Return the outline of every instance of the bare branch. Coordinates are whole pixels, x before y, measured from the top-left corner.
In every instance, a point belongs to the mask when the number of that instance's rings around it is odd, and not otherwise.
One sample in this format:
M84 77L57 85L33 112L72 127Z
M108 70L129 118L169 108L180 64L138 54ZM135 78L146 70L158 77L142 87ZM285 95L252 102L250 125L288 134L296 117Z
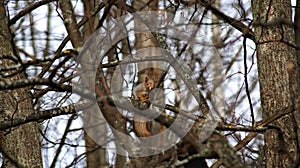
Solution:
M64 23L68 32L68 34L72 43L73 47L76 48L81 47L83 44L83 39L79 29L79 27L77 23L75 14L73 9L72 4L70 0L59 0L59 5L61 9L64 19Z
M31 4L21 11L10 20L9 21L8 25L11 26L13 24L14 24L21 18L27 14L31 12L35 9L43 5L47 4L51 2L55 1L57 0L42 0Z
M82 100L82 101L66 106L53 109L49 110L42 111L38 112L33 112L25 116L21 117L13 118L10 120L2 121L0 124L0 130L5 130L10 128L19 126L26 123L33 122L41 122L47 119L58 116L63 115L75 114L77 111L82 110L89 107L93 104L91 101L86 100Z

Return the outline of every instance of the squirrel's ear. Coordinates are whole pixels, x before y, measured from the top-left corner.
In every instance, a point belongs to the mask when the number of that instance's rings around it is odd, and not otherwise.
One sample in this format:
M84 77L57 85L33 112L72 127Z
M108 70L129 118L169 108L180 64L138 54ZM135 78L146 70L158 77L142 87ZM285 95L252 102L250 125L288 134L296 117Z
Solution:
M148 76L146 76L145 78L145 82L146 84L149 80Z

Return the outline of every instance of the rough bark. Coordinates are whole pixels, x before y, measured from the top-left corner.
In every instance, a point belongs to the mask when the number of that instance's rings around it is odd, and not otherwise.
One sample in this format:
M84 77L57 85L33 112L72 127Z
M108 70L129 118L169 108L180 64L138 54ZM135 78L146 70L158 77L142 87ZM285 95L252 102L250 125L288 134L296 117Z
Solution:
M295 38L296 50L297 62L299 66L300 64L300 16L300 0L297 0L296 4L294 20L294 24ZM300 142L300 113L298 112L299 113L295 113L295 117L297 124L297 131L298 143ZM298 145L298 162L294 164L297 166L300 166L300 148L299 143ZM300 106L299 101L299 97L297 101L297 105ZM300 70L298 67L298 74ZM300 85L300 82L298 82L298 85Z
M2 167L36 167L34 168L42 167L41 148L39 140L38 124L35 122L31 122L1 133L0 140L1 152L4 156L4 159ZM0 108L1 114L0 118L1 122L5 120L13 120L13 117L20 117L30 113L34 110L32 104L32 97L29 88L24 87L24 88L12 90L4 90L0 91ZM13 48L11 44L11 35L8 26L8 20L6 15L5 2L4 0L0 1L0 17L1 21L0 30L0 54L5 55L14 55ZM0 80L7 81L11 81L26 78L26 75L23 73L17 73L13 75L5 77L2 76ZM17 64L11 60L7 59L2 59L0 66L7 66ZM12 71L7 73L13 73Z
M265 0L267 1L252 0L252 8L254 19L255 33L255 37L257 44L257 53L259 80L260 86L263 115L264 120L277 112L283 110L284 108L291 107L295 108L294 112L295 114L299 113L297 102L297 97L298 87L297 80L299 79L298 74L298 68L295 49L288 44L293 44L294 35L293 34L293 28L289 25L284 23L291 22L291 10L290 1L286 0ZM282 168L287 167L295 161L297 148L297 136L295 119L293 114L290 113L270 124L270 129L265 132L265 151L266 165L271 168L278 167ZM285 22L277 22L281 20Z

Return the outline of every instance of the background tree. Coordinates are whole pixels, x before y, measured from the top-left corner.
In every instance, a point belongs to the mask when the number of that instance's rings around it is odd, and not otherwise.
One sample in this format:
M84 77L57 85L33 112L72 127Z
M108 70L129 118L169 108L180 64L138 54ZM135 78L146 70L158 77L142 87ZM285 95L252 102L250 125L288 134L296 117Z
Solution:
M38 127L38 123L34 122L32 122L22 125L17 128L11 128L1 132L0 142L1 150L3 158L2 163L2 167L42 167L42 160L40 148ZM23 117L29 114L33 111L32 100L32 96L28 87L24 87L22 88L17 88L13 90L5 90L0 92L0 104L1 114L1 122L5 121L13 120L14 117ZM1 64L0 68L5 69L6 67L18 65L20 63L20 59L17 52L13 49L12 38L8 25L8 20L6 14L5 5L5 1L0 1L0 17L2 21L0 31L0 42ZM11 71L6 71L5 73L1 73L1 81L6 83L10 83L13 81L27 78L24 71L19 71L13 70Z
M42 157L44 167L103 167L107 166L120 167L172 166L183 167L219 167L223 165L227 167L296 167L300 166L299 137L299 99L297 95L299 91L299 59L295 52L299 49L298 5L292 6L289 0L224 2L171 0L101 1L42 0L40 1L1 1L0 72L1 141L1 163L3 167L19 166L28 167L42 167ZM195 111L189 110L184 114L197 119L190 131L182 140L170 149L156 155L140 158L120 155L121 151L130 151L128 146L116 145L118 136L111 128L130 136L136 142L131 148L137 148L141 141L133 127L133 110L125 108L121 110L116 108L116 103L122 103L127 97L131 98L131 103L138 106L144 105L133 99L132 90L140 82L138 78L147 73L134 68L131 63L125 64L127 58L148 46L162 48L179 62L189 66L170 67L163 76L161 87L165 96L160 101L167 104L163 110L167 115L161 115L154 120L167 129L178 115L179 109L188 109L195 106L195 101L190 101L186 108L183 104L184 85L180 84L181 75L177 70L182 68L191 69L201 103ZM129 29L128 35L111 46L98 66L94 91L98 98L98 104L92 104L99 108L110 124L101 133L93 132L100 138L106 138L107 148L96 142L83 126L84 118L94 111L89 108L92 102L78 95L86 90L82 84L90 79L78 78L84 72L85 62L77 62L83 46L92 34L98 30L109 32L113 22L120 17L138 12L156 10L166 19L161 22L167 25L172 22L181 23L186 20L183 25L195 25L198 29L191 31L181 30L181 32L167 31L139 33ZM224 95L226 116L222 116L215 132L202 143L198 142L197 132L201 132L202 120L214 111L215 95L215 71L213 67L222 67L221 71L225 74L219 93ZM127 82L119 83L113 82L114 73L124 64L129 67L121 78ZM111 88L117 85L123 87L119 97L113 102ZM90 122L94 128L102 124L91 114ZM181 40L173 37L177 34L186 34L190 40ZM214 60L216 54L220 55L221 63ZM296 12L293 23L291 18L293 9ZM174 14L175 17L166 17L167 12ZM196 37L202 41L191 43ZM124 22L129 28L132 22Z
M294 44L294 36L291 21L292 14L291 13L290 1L273 1L271 5L266 1L263 3L256 1L252 1L252 6L254 17L254 21L257 44L257 53L260 85L263 114L263 118L267 119L274 115L283 115L271 124L275 126L275 127L266 131L265 134L265 152L267 167L288 167L298 159L299 152L299 148L297 132L299 128L296 121L299 114L299 99L297 94L299 91L299 82L296 81L299 79L299 69ZM293 109L287 114L285 113L289 110L287 109Z

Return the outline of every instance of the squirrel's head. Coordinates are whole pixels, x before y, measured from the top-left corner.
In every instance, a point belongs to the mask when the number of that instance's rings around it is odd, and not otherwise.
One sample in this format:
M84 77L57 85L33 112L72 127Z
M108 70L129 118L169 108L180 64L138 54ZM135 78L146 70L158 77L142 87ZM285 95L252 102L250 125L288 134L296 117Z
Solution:
M150 77L145 77L145 81L144 84L145 82L145 87L150 90L152 90L155 86L154 80L149 78Z

